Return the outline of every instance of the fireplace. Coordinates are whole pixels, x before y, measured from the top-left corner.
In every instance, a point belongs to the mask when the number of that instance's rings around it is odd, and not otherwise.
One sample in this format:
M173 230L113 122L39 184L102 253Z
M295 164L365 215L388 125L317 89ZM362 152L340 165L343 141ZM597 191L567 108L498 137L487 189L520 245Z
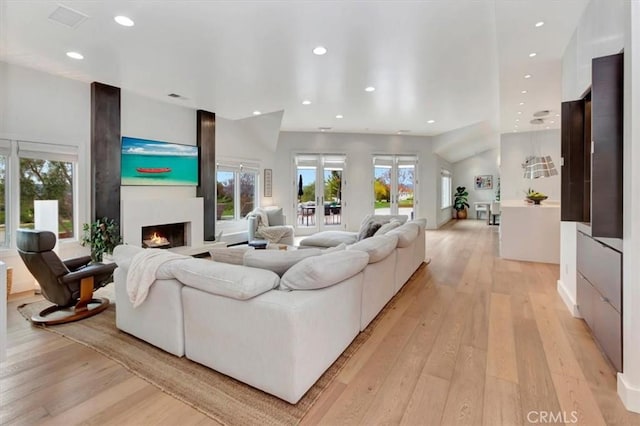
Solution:
M145 226L142 227L141 238L142 236L141 245L144 248L155 248L166 249L174 247L180 247L185 246L187 230L189 224L185 221L180 223L164 224L159 225Z

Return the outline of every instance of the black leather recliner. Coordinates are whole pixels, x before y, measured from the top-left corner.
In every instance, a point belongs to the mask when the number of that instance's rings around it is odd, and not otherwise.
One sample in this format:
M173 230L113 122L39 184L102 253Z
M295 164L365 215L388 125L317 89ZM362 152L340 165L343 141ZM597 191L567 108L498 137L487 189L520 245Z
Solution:
M98 299L93 299L93 291L111 282L112 275L117 264L90 264L91 258L87 256L62 261L53 250L56 243L56 235L49 231L18 229L16 241L19 254L28 269L41 286L42 293L45 298L55 304L30 318L33 323L51 325L64 323L79 320L96 314L107 308L110 300L104 298Z

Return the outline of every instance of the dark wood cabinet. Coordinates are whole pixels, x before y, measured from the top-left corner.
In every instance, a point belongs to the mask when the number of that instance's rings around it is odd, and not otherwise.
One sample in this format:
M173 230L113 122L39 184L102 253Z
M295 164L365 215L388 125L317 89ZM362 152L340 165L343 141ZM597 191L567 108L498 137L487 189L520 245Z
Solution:
M622 330L621 326L622 316L622 288L621 284L622 272L622 254L616 250L596 240L582 232L577 232L577 299L578 309L582 317L591 329L594 337L617 371L622 371Z
M591 179L591 215L592 237L622 238L623 232L623 81L623 53L594 59L592 65L592 133L593 145Z

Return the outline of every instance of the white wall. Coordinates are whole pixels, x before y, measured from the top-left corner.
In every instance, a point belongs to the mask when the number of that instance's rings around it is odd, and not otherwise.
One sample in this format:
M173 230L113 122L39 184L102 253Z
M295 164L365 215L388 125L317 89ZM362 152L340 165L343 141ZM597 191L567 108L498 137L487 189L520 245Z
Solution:
M618 53L624 48L625 55L624 148L624 166L623 295L623 346L624 372L618 376L618 393L627 408L640 413L640 335L636 332L640 321L640 312L636 308L640 303L640 265L637 261L640 257L640 172L636 166L640 160L640 100L640 44L640 3L621 0L592 0L587 7L563 56L563 101L579 99L591 85L591 62L593 58ZM563 223L561 241L561 278L558 283L558 290L571 311L575 311L575 277L576 261L575 224Z
M495 200L496 196L498 178L500 174L499 167L499 159L500 153L499 149L492 149L453 164L453 188L460 186L466 187L469 194L469 218L476 219L476 213L474 209L474 202L485 201L490 202ZM493 189L475 189L475 177L479 175L493 175ZM483 217L486 218L487 211Z
M323 153L346 154L347 164L344 179L346 185L343 191L343 199L345 203L343 219L347 230L358 230L362 218L367 214L373 212L373 196L372 183L373 177L372 158L373 154L403 154L418 155L418 196L417 217L427 218L427 227L436 229L438 221L439 202L437 198L440 172L439 159L432 151L431 137L337 133L281 132L276 153L274 172L274 197L280 205L287 208L287 215L294 215L296 203L295 190L295 179L292 160L295 153Z
M52 75L22 67L0 62L0 138L5 139L78 146L78 191L79 199L76 232L80 232L81 224L88 221L90 205L84 201L89 199L90 187L89 171L90 145L90 86L85 83ZM0 259L10 267L14 267L13 293L34 289L34 281L14 249L0 249ZM88 249L82 247L76 242L65 242L60 244L60 255L65 258L88 253ZM19 220L17 184L9 188L10 200L6 210L15 224ZM12 173L15 182L19 173L15 169Z
M548 196L550 201L559 201L561 193L560 162L561 144L561 135L560 130L550 130L501 134L500 160L501 196L501 201L516 200L523 200L526 195L526 191L531 188ZM522 164L529 155L543 156L550 155L558 171L558 175L546 178L530 179L525 179Z
M275 167L275 153L283 112L282 111L259 116L236 120L231 120L216 116L216 157L218 161L230 160L247 161L260 164L260 176L258 180L258 189L259 195L258 206L281 205L277 193L275 180L272 184L273 188L273 197L264 197L264 168L273 169L273 176L279 174ZM222 240L232 242L246 241L243 236L247 231L247 224L245 220L238 221L218 221L216 227L216 231L223 231ZM229 236L238 233L244 234L241 236Z
M121 93L121 136L133 137L187 145L196 145L196 110L171 103L165 103L145 97L123 89ZM184 186L121 186L121 197L123 201L134 199L177 198L175 199L196 197L196 187ZM127 220L123 216L122 221Z

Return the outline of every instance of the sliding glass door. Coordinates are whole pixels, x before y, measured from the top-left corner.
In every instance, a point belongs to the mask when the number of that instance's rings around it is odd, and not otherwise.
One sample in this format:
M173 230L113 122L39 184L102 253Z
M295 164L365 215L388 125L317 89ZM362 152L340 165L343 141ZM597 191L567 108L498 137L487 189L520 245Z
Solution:
M417 201L417 156L378 155L373 157L373 189L374 201L373 208L375 214L397 214L406 215L410 219L414 218Z
M336 229L342 229L342 219L344 204L342 198L342 192L344 181L345 155L304 154L296 156L294 161L295 179L294 193L296 202L294 206L297 231L302 235L323 230Z

